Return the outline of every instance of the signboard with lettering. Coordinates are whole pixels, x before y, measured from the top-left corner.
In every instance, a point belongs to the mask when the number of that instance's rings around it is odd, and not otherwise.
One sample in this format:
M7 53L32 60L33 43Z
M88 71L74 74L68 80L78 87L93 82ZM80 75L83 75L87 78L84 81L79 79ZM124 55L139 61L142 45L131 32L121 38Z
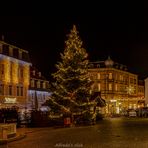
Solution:
M7 98L6 96L4 103L10 103L8 104L12 103L11 104L17 103L16 99L17 100L16 98Z

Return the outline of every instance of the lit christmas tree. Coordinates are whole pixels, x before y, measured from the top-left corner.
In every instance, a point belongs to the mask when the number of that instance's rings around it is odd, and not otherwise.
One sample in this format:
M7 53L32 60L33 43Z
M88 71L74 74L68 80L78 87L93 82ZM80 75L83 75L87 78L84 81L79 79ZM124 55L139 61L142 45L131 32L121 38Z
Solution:
M56 65L57 69L58 69L56 73L53 74L54 79L56 80L54 84L53 83L54 89L51 99L48 102L51 108L54 112L71 113L79 113L83 114L85 112L89 110L90 106L91 105L95 103L89 101L90 95L90 87L92 83L92 81L90 81L87 69L88 67L88 61L87 59L88 55L85 50L82 46L82 42L79 37L78 32L75 25L74 25L68 36L68 40L65 43L65 49L63 53L61 55L62 62L60 62Z

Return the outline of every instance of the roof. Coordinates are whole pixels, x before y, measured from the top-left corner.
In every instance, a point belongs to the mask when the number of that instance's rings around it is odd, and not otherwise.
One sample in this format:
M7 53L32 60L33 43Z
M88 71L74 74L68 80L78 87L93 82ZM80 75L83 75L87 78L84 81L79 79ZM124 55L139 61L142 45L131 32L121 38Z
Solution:
M13 45L7 43L3 41L0 41L0 54L15 58L16 59L27 62L31 63L28 51L25 50ZM20 55L21 52L21 57Z
M43 80L47 80L36 67L32 66L30 68L30 78Z

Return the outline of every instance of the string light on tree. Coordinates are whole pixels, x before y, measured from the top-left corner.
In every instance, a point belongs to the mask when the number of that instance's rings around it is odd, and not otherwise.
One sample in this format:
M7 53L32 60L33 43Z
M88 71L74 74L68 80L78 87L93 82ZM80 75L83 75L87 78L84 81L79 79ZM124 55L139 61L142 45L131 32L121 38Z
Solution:
M86 51L82 46L82 42L79 36L79 34L77 30L75 25L73 25L73 27L68 36L67 35L68 39L65 42L65 48L63 53L61 53L61 59L63 60L56 65L57 69L57 72L53 74L55 81L53 84L54 89L51 98L48 103L49 103L50 109L51 107L54 112L60 111L58 112L68 112L72 114L77 113L81 110L81 113L85 113L88 109L89 106L94 105L95 105L95 102L89 102L91 85L92 85L92 81L89 79L88 70L87 72L88 62L88 58L87 60L88 55Z

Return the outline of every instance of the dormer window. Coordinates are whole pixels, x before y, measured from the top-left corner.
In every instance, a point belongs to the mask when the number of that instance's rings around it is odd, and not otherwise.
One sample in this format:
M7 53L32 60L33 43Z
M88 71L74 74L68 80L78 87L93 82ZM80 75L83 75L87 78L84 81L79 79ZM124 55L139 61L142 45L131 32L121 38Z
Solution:
M22 51L19 50L19 59L22 59Z
M9 47L9 55L12 56L13 56L13 48L11 47Z
M32 71L33 76L35 76L35 70Z
M41 72L38 73L39 77L41 77Z

